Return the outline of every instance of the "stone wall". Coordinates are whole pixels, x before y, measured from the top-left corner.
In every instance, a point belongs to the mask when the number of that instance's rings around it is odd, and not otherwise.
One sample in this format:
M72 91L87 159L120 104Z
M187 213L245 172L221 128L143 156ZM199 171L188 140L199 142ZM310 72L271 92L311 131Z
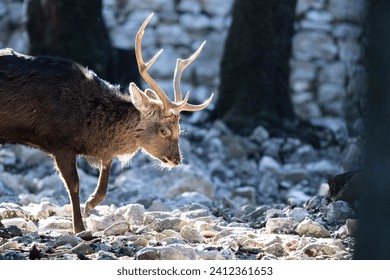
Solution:
M305 119L328 116L337 117L348 120L353 124L358 118L360 112L362 95L365 89L366 70L363 64L364 49L363 44L363 32L362 23L364 18L365 0L298 0L296 11L296 33L293 39L293 46L291 64L291 79L292 97L298 115Z
M143 52L146 59L151 58L160 48L165 49L162 54L149 72L169 95L172 91L172 80L177 57L186 58L192 54L204 40L208 41L197 59L184 73L181 84L183 92L189 90L198 101L204 101L211 93L217 91L219 79L219 67L225 40L230 23L230 12L233 0L183 0L179 1L171 0L130 0L126 1L114 0L104 0L104 15L106 23L111 35L112 41L115 47L125 49L134 49L134 39L139 27L148 15L154 11L154 16L146 29L143 41Z
M365 0L298 0L296 11L297 16L291 62L291 83L292 99L298 115L305 119L328 117L336 117L342 120L347 119L352 125L358 119L362 94L365 88L364 80L366 72L363 62L364 50L362 46L363 34L362 24ZM206 39L207 43L199 57L183 74L182 85L183 92L189 90L196 99L194 102L205 100L211 92L218 92L219 70L225 40L231 20L230 12L234 0L103 0L104 6L103 14L107 26L110 32L113 44L116 48L133 49L136 32L143 21L151 12L155 14L146 31L143 42L144 58L149 59L161 48L165 50L150 71L167 93L172 93L172 77L177 57L188 57ZM27 52L27 39L23 29L22 10L23 0L0 0L0 47L11 47L18 51Z

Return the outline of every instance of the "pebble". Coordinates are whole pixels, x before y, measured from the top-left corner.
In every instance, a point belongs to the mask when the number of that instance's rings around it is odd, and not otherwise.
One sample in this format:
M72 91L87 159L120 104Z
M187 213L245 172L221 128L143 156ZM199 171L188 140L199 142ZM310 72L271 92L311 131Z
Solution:
M107 236L114 235L122 235L126 233L130 230L130 226L129 222L125 221L120 221L111 225L105 229L104 228L103 234Z
M310 257L316 257L325 255L330 256L335 255L337 251L336 250L334 247L328 245L322 244L310 244L306 246L302 249L302 251L303 253Z
M281 168L280 164L273 158L269 156L263 156L259 164L259 171L265 174L269 173L273 174L278 173Z
M166 219L159 220L153 223L150 227L153 230L157 232L160 232L167 229L171 229L178 232L186 225L186 222L185 221L178 218L164 218Z
M286 255L286 253L283 246L279 243L275 243L265 247L261 250L266 253L269 254L278 258L282 257Z
M5 226L5 228L7 232L11 237L22 236L23 236L23 232L21 228L15 225L7 225L9 226Z
M26 227L27 223L27 222L24 218L16 217L17 218L5 219L1 220L2 223L5 227L14 226L21 228L22 228Z
M78 247L73 247L72 250L75 254L89 255L94 253L94 250L90 244L84 243L82 243L77 246Z
M301 207L295 207L295 208L291 210L288 214L289 217L294 218L298 222L302 222L305 218L309 216L309 212L305 209Z
M329 231L321 225L318 223L313 221L309 218L306 217L302 222L300 222L295 230L299 235L311 236L313 237L322 238L322 237L326 238L331 236Z
M40 220L38 226L40 231L57 230L72 230L72 223L71 219L56 216L52 216L45 219Z
M125 220L131 224L129 225L141 225L143 221L145 211L145 207L143 205L139 204L132 204L125 206L124 209L121 210L126 212L123 215Z
M159 260L160 258L160 250L157 248L147 247L149 248L145 248L138 251L135 256L135 259L140 260Z
M249 138L249 139L258 143L261 143L270 137L270 135L268 131L262 126L259 126L255 128Z
M95 255L95 259L98 260L115 260L119 259L114 255L114 253L109 252L101 250L102 251L100 251L96 254Z
M282 233L287 234L292 233L295 229L297 227L298 223L294 218L269 218L266 223L265 228L266 232L269 233Z
M335 201L326 206L324 218L328 223L333 224L341 224L345 223L347 219L355 217L355 213L348 203L344 201Z
M86 230L81 232L75 235L78 237L79 237L84 240L91 240L93 235L93 232L88 230Z
M180 218L184 220L190 220L199 218L204 217L208 217L211 215L209 211L210 210L204 209L196 209L198 210L186 211L181 213Z
M103 230L107 227L105 223L103 222L101 218L95 215L91 215L84 220L85 224L86 227L88 231L95 232Z
M192 260L196 259L196 253L194 248L186 245L180 244L170 244L166 246L161 248L160 253L160 259L163 260Z
M180 231L180 233L181 237L189 243L200 243L204 242L204 239L202 235L194 228L188 226L184 226Z
M29 220L28 222L27 220L26 229L29 232L36 232L38 231L38 227L33 221Z
M0 252L2 252L6 250L16 250L20 248L20 244L18 242L14 241L10 241L6 242L4 244L0 245Z
M149 245L149 241L145 238L139 237L141 238L137 238L132 244L134 246L136 246L145 247Z

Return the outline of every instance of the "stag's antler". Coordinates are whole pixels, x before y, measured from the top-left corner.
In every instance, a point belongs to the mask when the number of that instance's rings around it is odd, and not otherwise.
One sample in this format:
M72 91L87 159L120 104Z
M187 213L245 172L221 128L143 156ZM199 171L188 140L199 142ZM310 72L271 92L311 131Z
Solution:
M142 56L142 39L146 27L153 15L153 13L151 13L141 26L136 36L135 45L135 53L139 71L141 76L151 87L163 103L164 109L168 115L172 114L178 114L182 111L199 111L207 107L212 101L214 94L211 95L204 103L197 105L188 104L189 92L188 92L183 100L180 88L180 81L182 73L186 67L194 61L201 51L205 43L205 40L195 53L187 59L177 59L177 62L173 81L175 100L173 103L157 83L147 72L149 69L155 62L164 49L161 49L149 62L145 63Z

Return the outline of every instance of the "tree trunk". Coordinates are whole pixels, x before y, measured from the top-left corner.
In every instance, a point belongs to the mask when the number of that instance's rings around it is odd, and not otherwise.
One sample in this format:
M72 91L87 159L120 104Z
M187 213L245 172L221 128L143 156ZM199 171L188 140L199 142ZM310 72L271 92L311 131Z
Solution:
M279 126L283 126L286 121L295 121L295 116L289 94L289 62L294 21L296 0L249 0L241 1L237 0L233 8L233 19L226 42L221 65L221 76L220 93L214 116L214 118L222 118L234 131L242 133L249 133L258 125L267 123Z
M366 177L361 191L362 195L362 200L359 215L359 224L356 249L354 259L390 259L390 209L389 205L390 199L390 106L390 82L389 78L390 72L390 33L390 1L384 0L378 0L376 1L369 1L368 24L368 45L367 58L369 67L368 117L367 124L366 169Z
M138 83L139 79L133 51L117 50L112 47L108 32L105 26L102 14L102 0L57 0L53 1L37 0L26 0L26 27L29 37L30 54L35 55L53 55L67 58L86 66L95 72L101 77L113 83L120 83L127 87L130 81ZM128 65L123 65L124 62L129 63Z

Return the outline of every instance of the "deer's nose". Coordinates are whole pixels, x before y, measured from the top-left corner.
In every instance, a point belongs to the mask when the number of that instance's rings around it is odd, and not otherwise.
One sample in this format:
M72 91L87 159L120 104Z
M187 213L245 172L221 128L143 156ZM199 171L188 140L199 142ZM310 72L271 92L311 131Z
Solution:
M172 158L171 160L173 164L178 165L181 163L181 158L179 157L175 158Z
M163 162L170 167L174 167L180 164L181 162L181 157L179 156L177 157L165 157L163 158Z

